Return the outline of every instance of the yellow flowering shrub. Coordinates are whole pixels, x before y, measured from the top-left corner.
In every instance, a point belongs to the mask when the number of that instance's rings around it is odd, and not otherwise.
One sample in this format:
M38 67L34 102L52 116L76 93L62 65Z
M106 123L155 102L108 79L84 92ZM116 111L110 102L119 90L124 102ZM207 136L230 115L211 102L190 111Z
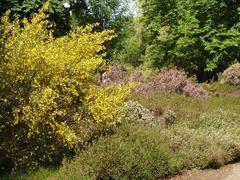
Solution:
M96 80L96 74L100 71L107 69L104 59L105 56L103 43L108 40L114 37L113 31L109 30L98 32L93 31L95 24L77 28L65 36L57 38L53 37L50 24L45 13L48 7L47 3L39 12L35 14L31 20L24 19L21 23L17 17L14 22L10 22L7 15L2 18L3 36L0 38L2 43L0 65L0 152L0 170L6 168L26 168L59 163L62 157L70 154L77 144L85 142L96 130L98 125L104 128L121 120L121 115L119 109L122 105L127 95L130 93L131 85L116 85L109 87L102 87L97 85Z

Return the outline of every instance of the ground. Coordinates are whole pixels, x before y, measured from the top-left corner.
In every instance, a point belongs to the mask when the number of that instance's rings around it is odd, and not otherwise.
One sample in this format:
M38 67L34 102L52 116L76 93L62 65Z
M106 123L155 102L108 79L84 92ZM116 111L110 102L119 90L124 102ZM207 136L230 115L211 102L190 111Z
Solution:
M240 180L240 163L235 163L237 164L231 164L223 167L219 169L214 170L214 169L209 170L197 171L191 171L185 174L185 175L173 177L174 178L170 178L170 180Z
M231 94L235 96L240 96L240 89L235 91Z

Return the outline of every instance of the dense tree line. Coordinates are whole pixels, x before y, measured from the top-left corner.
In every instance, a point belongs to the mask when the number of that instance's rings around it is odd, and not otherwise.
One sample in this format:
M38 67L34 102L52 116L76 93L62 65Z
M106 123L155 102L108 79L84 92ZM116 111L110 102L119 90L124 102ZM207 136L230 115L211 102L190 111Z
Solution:
M0 2L0 9L1 15L5 14L7 10L11 10L11 16L13 20L16 17L20 17L21 20L24 17L31 19L33 14L37 12L40 7L41 9L42 5L47 1L45 0L5 0ZM53 26L55 33L57 36L62 35L69 31L70 29L70 18L68 10L64 7L63 0L52 0L49 9L49 19Z
M142 52L147 62L153 67L160 67L171 64L184 69L192 74L196 74L200 80L205 80L214 76L219 72L223 71L227 67L235 61L239 61L240 57L240 2L237 0L163 0L139 0L142 11L143 30L144 36L143 35L144 49Z
M72 28L76 26L89 24L94 23L99 23L99 30L110 29L114 29L118 35L123 28L124 22L128 19L128 15L126 14L127 6L127 0L92 0L88 1L84 0L51 0L49 10L49 18L50 22L54 25L54 30L57 36L66 34ZM0 8L1 16L5 14L7 10L11 10L11 14L12 18L17 17L17 16L21 18L26 17L31 19L33 14L37 12L47 0L8 0L0 2Z

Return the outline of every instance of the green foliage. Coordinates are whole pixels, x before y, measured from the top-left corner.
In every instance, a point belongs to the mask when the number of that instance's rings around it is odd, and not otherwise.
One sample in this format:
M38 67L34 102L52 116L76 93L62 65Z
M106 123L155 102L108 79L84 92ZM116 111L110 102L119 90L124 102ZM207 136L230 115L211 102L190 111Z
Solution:
M92 0L88 1L80 0L79 1L69 0L70 8L72 12L72 16L75 20L75 25L82 25L88 23L99 23L101 27L98 27L102 30L104 29L115 28L119 29L118 28L120 25L122 28L122 24L121 24L124 20L126 16L127 7L127 1L117 0Z
M100 30L109 29L113 29L117 35L117 37L110 41L105 44L107 48L108 53L107 58L110 62L114 61L117 55L123 49L125 45L125 41L129 35L129 26L131 26L132 20L132 14L128 12L127 8L129 1L127 0L91 0L87 1L83 0L76 1L72 0L69 0L71 14L71 22L72 26L85 25L89 23L99 23L99 26L95 29Z
M146 127L145 126L146 130L142 131L143 128L133 127L134 128L127 127L124 129L112 137L107 139L103 139L87 151L80 154L78 160L87 165L93 173L92 175L97 178L101 178L106 179L106 178L123 179L152 179L155 177L161 177L167 174L169 166L168 164L171 158L169 153L170 149L165 145L160 143L160 138L156 138L155 134L153 130Z
M130 19L125 25L125 27L122 36L123 37L121 42L118 47L113 53L113 57L112 55L113 60L115 60L122 63L126 63L131 65L136 68L136 67L140 66L143 62L142 61L142 55L141 53L143 49L142 44L143 46L142 39L142 25L139 19Z
M72 13L71 19L71 24L73 27L89 23L93 23L91 18L90 13L87 2L84 0L78 0L76 1L72 0L68 0L70 1L65 1L69 3L69 9Z
M3 30L3 35L1 39L4 43L0 69L0 103L1 107L0 112L0 169L9 168L34 168L39 165L47 166L52 165L57 165L61 160L65 156L71 155L76 147L85 143L94 135L99 131L99 127L105 129L110 127L121 121L121 114L119 110L123 105L126 96L130 91L130 85L119 85L104 87L97 86L96 73L107 68L104 58L105 56L103 43L113 38L113 31L93 32L94 25L76 28L69 35L58 38L53 37L49 22L46 20L48 16L44 13L48 8L49 3L46 3L38 14L34 14L32 20L28 21L25 17L22 22L17 18L11 23L7 14L2 18Z
M173 64L184 69L192 74L196 74L200 80L204 80L223 70L233 62L239 59L239 53L240 33L239 29L240 25L238 20L239 18L239 3L234 0L227 1L211 0L210 1L200 0L195 1L191 0L165 0L160 2L156 0L140 0L143 13L144 31L144 39L146 43L146 48L143 54L145 54L145 61L150 61L150 66L159 68L166 65Z
M181 165L178 160L171 156L171 151L166 144L161 144L163 138L156 136L159 129L154 129L144 125L139 124L135 125L125 126L118 130L117 134L110 137L101 138L101 139L83 152L72 162L65 164L59 170L49 175L49 179L56 177L59 179L73 177L77 177L83 179L133 179L153 179L167 175L169 171L174 173Z
M20 17L18 18L22 19L26 16L29 20L30 19L34 16L32 15L37 12L39 8L41 8L46 1L47 3L47 0L5 0L0 2L0 12L1 12L0 16L4 15L5 14L7 10L11 10L11 16L13 20L16 17ZM49 15L48 19L53 25L55 33L57 36L65 34L70 30L70 15L66 8L65 10L63 3L63 0L51 0L49 9L48 13Z
M240 86L240 63L235 63L237 64L234 64L224 71L222 75L221 76L221 81L220 79L221 83L225 84L224 83L231 85L238 86Z

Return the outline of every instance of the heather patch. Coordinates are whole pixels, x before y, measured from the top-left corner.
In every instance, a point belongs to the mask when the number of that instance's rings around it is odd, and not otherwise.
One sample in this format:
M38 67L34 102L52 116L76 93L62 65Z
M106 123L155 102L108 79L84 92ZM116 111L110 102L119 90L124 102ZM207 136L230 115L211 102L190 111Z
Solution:
M101 84L105 85L118 84L123 84L129 82L143 82L145 78L143 72L139 71L135 71L135 72L129 74L127 69L125 66L121 65L113 65L110 70L110 71L103 73L101 77Z
M164 69L156 76L152 77L152 79L148 82L144 83L136 89L140 92L146 93L153 92L168 92L172 93L172 92L185 95L185 96L200 97L207 98L208 96L208 92L202 88L198 86L189 80L188 81L187 75L184 71L175 69Z

